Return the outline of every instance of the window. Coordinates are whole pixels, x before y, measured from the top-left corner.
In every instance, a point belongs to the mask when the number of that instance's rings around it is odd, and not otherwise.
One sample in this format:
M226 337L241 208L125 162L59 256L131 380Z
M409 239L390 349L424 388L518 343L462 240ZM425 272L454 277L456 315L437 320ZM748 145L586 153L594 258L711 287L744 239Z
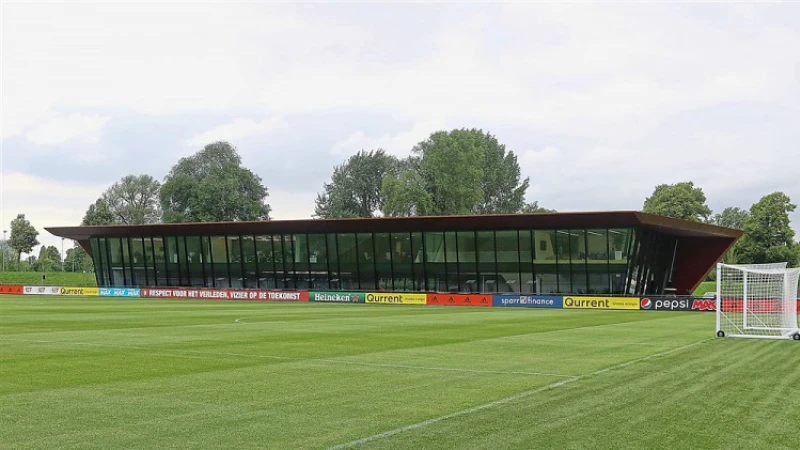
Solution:
M612 292L610 281L608 254L608 231L605 229L589 229L586 231L587 241L587 260L586 260L589 284L588 291L591 294L607 294Z
M358 259L359 265L361 288L369 291L377 289L375 273L376 269L375 253L373 237L372 233L357 233L357 239Z
M568 231L570 242L570 263L572 286L571 293L584 294L588 294L588 286L586 262L586 231L582 229L573 229Z
M152 237L153 253L153 258L155 262L155 284L159 286L167 286L172 285L168 273L165 255L164 238L160 237Z
M249 288L254 288L258 287L257 280L257 267L255 245L254 240L254 236L250 235L244 235L240 237L241 241L241 245L243 262L243 267L244 287Z
M535 275L534 284L536 288L536 293L543 294L553 294L559 292L555 245L556 245L556 230L533 230L533 237L535 245L534 264Z
M187 259L188 263L189 285L194 286L206 286L211 284L206 281L210 274L206 275L206 270L204 266L204 262L205 260L201 238L197 236L189 236L185 238L186 244Z
M632 229L623 228L621 229L608 229L608 235L609 257L609 275L611 279L612 294L625 294L627 286L628 259L630 250L632 246Z
M445 269L447 280L446 286L448 292L459 292L459 278L458 255L457 251L458 249L457 236L456 232L452 231L444 233L445 263L446 264Z
M413 290L418 291L422 291L426 290L426 286L425 282L426 276L426 269L424 256L423 239L421 232L411 232L411 245L414 280L414 285Z
M359 277L358 248L355 234L351 233L337 234L338 257L340 273L337 282L342 290L360 289Z
M329 283L328 262L328 251L326 241L326 235L322 234L312 234L308 236L308 249L310 277L310 283L309 288L314 289L328 289L330 285Z
M414 274L412 262L411 233L391 233L391 256L393 280L393 289L399 291L410 291L414 290Z
M149 281L146 276L146 268L143 242L141 237L128 238L130 248L128 255L125 255L125 247L123 247L123 253L125 260L131 262L132 272L132 280L134 285L149 285ZM125 239L123 239L124 244Z
M457 251L460 277L459 290L463 292L479 292L479 279L477 271L477 256L475 244L475 231L457 231L457 242L458 246Z
M143 240L144 257L145 271L146 280L148 285L157 285L156 275L153 246L152 237L144 237Z
M164 238L165 249L166 253L166 270L169 274L169 279L166 285L184 286L184 282L181 269L186 263L185 259L179 258L178 249L178 239L183 240L183 236L179 238L175 237L169 236Z
M504 230L495 232L498 273L498 292L519 292L520 270L518 234L518 230Z
M497 265L495 247L495 236L493 231L477 231L476 236L478 255L478 271L480 275L480 288L481 292L497 292L498 288Z
M234 288L240 288L244 287L244 281L243 264L241 248L241 240L239 236L227 236L227 257L229 266L230 280L230 286Z
M256 253L256 264L258 268L257 283L258 287L264 289L273 289L277 286L276 282L275 259L273 256L273 237L270 235L259 235L255 237Z
M296 276L296 287L299 289L309 289L311 282L310 270L309 263L308 244L307 236L304 234L294 234L294 256Z
M536 292L535 280L533 272L533 260L532 233L530 230L520 230L519 233L520 270L520 279L519 286L520 292L529 293L535 293Z
M339 254L337 242L337 235L333 234L326 234L328 262L328 282L331 289L341 289L342 285L339 266Z
M296 289L296 280L294 252L294 236L290 234L284 234L282 237L282 249L284 273L284 277L282 281L283 288L288 289Z
M207 238L210 245L213 280L212 287L225 288L230 287L230 276L228 264L227 244L225 236L213 236Z
M444 236L442 232L424 232L425 264L427 278L426 289L430 291L443 292L446 290L446 272L445 263Z

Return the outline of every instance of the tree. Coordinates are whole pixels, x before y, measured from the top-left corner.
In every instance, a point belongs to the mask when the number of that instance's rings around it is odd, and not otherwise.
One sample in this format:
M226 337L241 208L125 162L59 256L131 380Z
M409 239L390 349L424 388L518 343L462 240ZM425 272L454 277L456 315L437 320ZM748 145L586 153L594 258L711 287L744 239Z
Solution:
M115 223L115 216L109 209L108 204L102 196L93 204L89 206L83 218L81 225L89 226L100 225L109 225Z
M257 220L268 220L271 207L263 201L268 195L268 189L261 184L261 178L248 169L241 166L241 159L233 146L226 142L220 141L205 146L202 150L190 157L181 158L166 177L159 194L165 222L199 222Z
M387 177L383 186L387 204L391 205L386 211L387 215L429 214L436 215L518 213L524 208L524 196L529 184L529 179L520 181L520 169L516 156L490 134L477 129L458 129L450 131L437 131L413 148L411 157L406 160L399 176Z
M707 221L712 211L706 204L706 198L701 188L694 187L693 182L680 182L673 185L664 184L656 186L652 195L646 199L644 203L643 212L699 222L703 221Z
M557 210L549 209L545 208L538 205L538 201L533 201L535 202L525 204L521 212L526 214L545 213L553 213Z
M30 253L35 246L39 244L37 237L39 234L26 218L24 214L19 214L11 223L9 243L10 247L17 253L16 261L20 261L21 253Z
M734 229L743 230L746 221L749 215L748 211L737 207L727 207L720 213L713 216L710 222L716 225Z
M159 200L160 183L151 176L142 174L138 176L134 175L127 175L107 189L102 197L114 217L114 223L125 224L140 224L157 223L161 221L161 214Z
M721 213L714 215L711 221L712 224L729 228L743 230L746 221L749 215L749 211L736 207L726 207ZM738 260L737 255L741 241L737 241L723 256L722 261L727 264L738 264ZM715 277L715 270L708 275L711 280Z
M412 158L419 160L411 166L417 168L432 203L434 215L448 215L471 214L483 203L484 195L480 186L483 174L480 165L484 159L485 149L482 144L483 133L476 130L459 129L449 132L441 131L433 133L428 139L416 145L412 150Z
M424 181L418 171L407 167L396 175L389 175L383 180L382 189L386 199L382 211L385 217L403 217L431 215L433 211L433 204L431 195L426 191ZM406 165L411 164L407 160Z
M60 254L58 250L55 246L46 246L42 245L38 256L32 264L33 271L46 272L57 271L60 267Z
M73 247L66 250L66 257L64 263L64 270L72 272L94 271L94 268L92 259L82 247L76 243Z
M483 161L481 165L482 173L479 185L483 193L483 198L474 211L478 214L508 214L520 212L525 208L524 196L529 186L529 177L521 181L521 170L516 155L512 152L506 152L505 145L499 143L495 137L488 133L484 134L479 132L478 138L484 148ZM471 133L477 133L474 129Z
M752 205L749 215L744 224L744 233L737 250L737 258L739 263L747 264L755 263L787 262L792 266L797 265L800 258L800 250L794 240L795 233L790 224L789 214L796 209L796 205L792 204L790 198L782 192L775 192L761 198L758 202Z
M398 162L396 158L388 154L382 149L378 149L367 152L363 150L352 156L343 164L335 167L331 178L331 182L324 185L324 192L318 195L315 201L315 217L324 218L374 217L382 208L385 201L382 191L382 183L385 177L396 172Z
M529 184L529 179L521 180L521 172L516 155L508 150L492 135L477 129L457 129L450 131L436 131L413 148L409 157L400 161L380 150L368 152L361 151L342 165L336 167L330 183L325 184L325 191L316 197L315 217L374 217L379 211L387 216L481 214L518 213L525 207L524 196Z

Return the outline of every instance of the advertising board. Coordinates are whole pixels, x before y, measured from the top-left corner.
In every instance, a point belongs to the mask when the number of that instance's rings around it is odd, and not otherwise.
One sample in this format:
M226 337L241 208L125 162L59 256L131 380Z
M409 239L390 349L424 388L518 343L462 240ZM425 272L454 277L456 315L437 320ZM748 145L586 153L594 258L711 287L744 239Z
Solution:
M642 310L690 311L692 310L693 298L691 297L663 296L651 296L647 297L643 297L640 302L640 306Z
M308 291L263 291L249 290L215 289L177 288L141 288L141 297L152 298L176 298L206 300L251 300L274 301L308 301Z
M382 304L394 304L417 305L427 305L427 294L413 293L365 293L365 303Z
M23 290L23 294L28 295L60 295L60 287L50 286L24 286Z
M563 296L532 295L518 295L502 294L493 296L493 306L498 307L514 307L537 308L563 308Z
M0 294L23 294L23 286L21 285L0 285Z
M696 311L716 311L716 300L714 299L695 298L692 302L691 310Z
M492 306L492 295L488 294L440 294L427 294L427 305L454 306L469 306L488 307Z
M563 299L563 308L568 309L604 309L627 310L640 310L640 297L611 297L577 296L565 296Z
M99 296L104 297L141 297L141 290L138 288L99 288Z
M313 291L309 293L309 301L314 302L337 303L365 303L365 293L335 292L327 292Z
M99 296L99 289L95 287L61 287L60 290L59 295L70 296Z

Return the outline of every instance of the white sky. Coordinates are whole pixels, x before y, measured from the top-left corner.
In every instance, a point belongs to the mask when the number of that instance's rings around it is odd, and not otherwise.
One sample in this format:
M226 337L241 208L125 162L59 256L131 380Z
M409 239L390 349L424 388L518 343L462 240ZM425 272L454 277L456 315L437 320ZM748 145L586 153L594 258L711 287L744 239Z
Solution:
M519 156L524 175L532 179L527 199L561 211L600 210L638 210L657 184L691 180L703 189L715 213L730 205L747 208L765 194L781 189L800 204L800 4L749 5L745 4L418 4L100 3L4 3L2 7L2 59L0 221L5 230L15 215L24 212L38 230L43 244L60 246L60 239L45 233L44 226L77 225L88 207L110 184L128 174L147 173L161 179L180 158L193 153L212 140L226 139L237 145L246 165L263 178L276 219L311 217L313 201L334 166L358 150L382 147L401 157L433 131L444 128L475 127L490 131ZM800 211L792 216L795 229L800 229Z

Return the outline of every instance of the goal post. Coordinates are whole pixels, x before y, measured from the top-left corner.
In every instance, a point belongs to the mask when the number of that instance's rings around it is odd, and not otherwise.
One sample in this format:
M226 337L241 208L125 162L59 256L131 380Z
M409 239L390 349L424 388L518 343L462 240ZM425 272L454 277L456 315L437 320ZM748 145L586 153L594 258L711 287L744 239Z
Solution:
M785 263L736 265L719 263L717 267L716 318L717 337L732 337L800 340L800 328L798 328L798 279L800 279L800 268L787 268Z

